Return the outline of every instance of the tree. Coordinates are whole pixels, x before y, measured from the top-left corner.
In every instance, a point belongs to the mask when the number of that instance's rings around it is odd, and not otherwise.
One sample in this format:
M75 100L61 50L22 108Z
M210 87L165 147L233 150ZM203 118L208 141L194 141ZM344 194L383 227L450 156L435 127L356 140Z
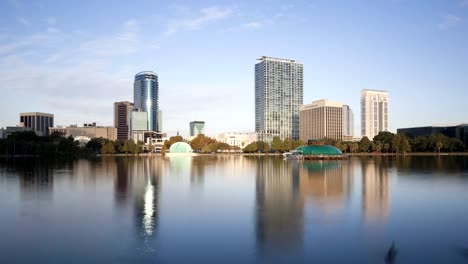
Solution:
M135 155L139 154L141 150L140 145L135 143L134 142L131 146L131 152ZM133 142L132 140L131 142Z
M385 143L383 146L384 151L388 153L388 152L390 149L390 144L389 143Z
M253 142L249 144L242 150L246 153L253 153L257 151L258 149L257 142Z
M218 142L216 140L206 136L202 134L200 134L192 140L190 142L191 147L196 151L202 151L203 147L204 147L210 144Z
M397 153L397 154L401 152L401 146L402 138L400 134L395 134L392 140L392 148L395 153Z
M154 145L150 144L148 146L148 151L149 153L153 153L154 149L155 149Z
M274 136L271 145L271 149L272 149L276 152L281 151L282 149L283 142L282 141L278 136Z
M382 143L378 142L380 143L373 143L373 151L376 152L380 153L382 149L383 146Z
M376 142L381 142L383 144L388 143L388 144L392 143L392 142L394 135L393 133L386 131L380 131L375 137L374 135L373 141Z
M295 149L301 146L305 145L305 144L302 140L298 139L299 140L294 140L292 143L292 149Z
M370 148L372 143L371 142L368 137L365 136L360 140L359 145L359 150L362 152L368 152Z
M263 153L268 152L269 152L270 148L269 144L266 142L260 141L258 141L256 142L258 151Z
M292 140L291 138L287 138L283 141L281 150L284 152L290 151L292 148Z
M403 154L407 154L406 153L411 151L411 147L408 139L405 135L402 135L401 140L401 144L400 149L401 147L401 151Z
M440 151L443 146L443 143L441 141L437 141L436 144L436 148L439 154L440 154Z
M166 140L164 143L165 151L170 148L171 145L177 142L183 142L184 140L182 136L176 135L178 136L173 136L168 139L170 140Z
M350 152L353 153L357 152L359 148L359 147L358 143L353 142L355 143L350 144Z
M106 143L103 147L102 145L101 152L103 154L114 154L115 152L115 148L113 143L111 142Z
M218 149L222 151L230 150L231 148L232 147L228 144L223 142L218 142Z

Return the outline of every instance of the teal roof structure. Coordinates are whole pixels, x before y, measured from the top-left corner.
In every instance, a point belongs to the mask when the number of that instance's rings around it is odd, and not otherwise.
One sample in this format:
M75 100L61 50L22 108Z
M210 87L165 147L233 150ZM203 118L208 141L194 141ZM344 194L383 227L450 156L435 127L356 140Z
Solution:
M340 150L333 146L327 145L309 145L307 146L302 146L295 149L295 151L300 151L304 155L328 155L330 156L343 155L343 154Z
M193 151L191 147L188 143L182 142L177 142L172 144L169 150L170 153L192 153Z

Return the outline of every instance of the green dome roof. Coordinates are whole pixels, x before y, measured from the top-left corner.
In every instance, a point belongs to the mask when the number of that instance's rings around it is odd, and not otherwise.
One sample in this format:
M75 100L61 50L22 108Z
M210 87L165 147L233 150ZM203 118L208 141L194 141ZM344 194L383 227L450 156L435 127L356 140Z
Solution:
M299 151L303 153L301 154L308 155L342 155L342 153L340 150L333 146L327 145L310 145L308 146L303 146L296 148L296 151Z
M184 142L177 142L172 144L169 151L171 152L169 153L192 153L193 151L190 145Z

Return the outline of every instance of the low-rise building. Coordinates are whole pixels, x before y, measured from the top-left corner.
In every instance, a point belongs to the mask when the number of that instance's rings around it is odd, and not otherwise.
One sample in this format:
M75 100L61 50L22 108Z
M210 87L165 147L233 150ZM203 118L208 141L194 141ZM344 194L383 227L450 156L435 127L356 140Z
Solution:
M20 113L20 126L28 127L35 131L37 135L42 136L47 136L49 133L49 127L53 127L54 125L54 115L49 113L33 112L28 112L26 113Z
M222 134L217 134L215 138L218 142L222 142L227 144L241 148L241 149L253 142L257 141L257 134L255 133L220 133Z
M412 138L419 136L428 136L438 134L442 134L450 138L456 138L462 141L465 146L468 146L468 123L461 123L463 124L451 125L427 126L422 127L402 128L397 129L397 133L402 133Z
M97 138L103 138L111 140L117 140L117 128L113 127L105 126L97 126L96 123L84 124L82 128L75 125L73 125L66 127L61 126L59 127L53 127L49 129L49 133L58 132L62 134L66 137L71 136L75 138L79 137L82 138L90 138L88 139Z

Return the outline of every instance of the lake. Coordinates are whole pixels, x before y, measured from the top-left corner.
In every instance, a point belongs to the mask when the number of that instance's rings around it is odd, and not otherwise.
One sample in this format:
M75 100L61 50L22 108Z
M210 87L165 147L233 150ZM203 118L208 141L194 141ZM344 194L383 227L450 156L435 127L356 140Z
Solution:
M385 257L393 241L397 250L393 263L468 263L468 156L355 157L348 160L330 161L306 161L284 160L280 157L227 155L194 157L141 157L135 158L113 157L90 160L62 161L31 159L0 160L0 263L385 263Z

